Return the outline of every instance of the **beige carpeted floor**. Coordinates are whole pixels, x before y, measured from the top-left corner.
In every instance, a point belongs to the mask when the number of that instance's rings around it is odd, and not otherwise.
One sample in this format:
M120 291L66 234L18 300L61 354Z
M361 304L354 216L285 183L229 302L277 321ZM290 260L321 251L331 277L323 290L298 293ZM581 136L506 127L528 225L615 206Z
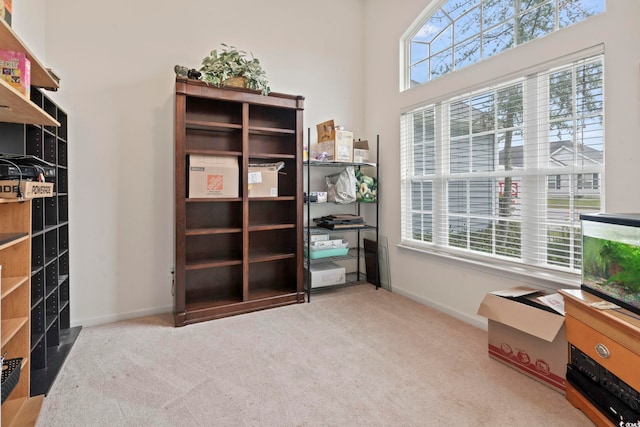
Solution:
M38 426L444 426L587 426L592 424L581 412L570 405L562 395L487 357L487 333L405 298L368 284L312 295L312 302L174 328L170 314L148 317L83 329L43 406Z

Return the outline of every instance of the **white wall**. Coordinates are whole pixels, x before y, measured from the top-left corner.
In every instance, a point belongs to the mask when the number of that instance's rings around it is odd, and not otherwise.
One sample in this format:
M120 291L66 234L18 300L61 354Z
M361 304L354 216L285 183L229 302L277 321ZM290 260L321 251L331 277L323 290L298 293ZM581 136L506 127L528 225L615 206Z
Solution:
M474 314L485 292L526 283L548 287L560 286L552 281L524 278L502 272L493 272L484 267L477 268L432 255L408 251L395 246L401 241L400 218L400 111L404 108L453 92L465 84L470 75L489 82L515 64L522 69L601 43L605 43L606 137L606 211L611 212L640 212L640 198L633 188L640 179L640 143L640 49L640 1L606 1L607 12L551 35L444 77L447 84L436 88L428 84L399 93L399 71L400 37L430 2L423 0L397 0L392 7L385 0L366 0L365 5L365 82L366 130L368 134L381 133L381 167L382 232L388 236L393 290L438 308L478 326L485 326L484 320Z
M46 33L45 18L45 0L21 0L12 2L12 28L24 43L28 46L30 51L36 56L41 63L46 64L45 37Z
M551 286L550 282L517 278L510 274L488 272L435 257L399 249L400 225L399 114L402 108L445 93L433 93L428 85L399 93L399 37L428 4L428 0L398 0L392 4L383 0L332 0L314 4L292 0L229 2L192 1L188 3L117 0L102 10L87 2L49 0L46 5L46 64L62 77L61 90L51 96L65 108L70 118L71 315L73 324L93 324L171 309L169 268L173 263L172 152L173 64L199 66L200 60L223 41L251 51L262 61L275 91L307 96L305 122L311 126L330 117L365 137L381 136L382 233L388 236L393 290L432 305L481 327L485 322L474 313L485 292L526 282ZM640 136L640 53L636 47L640 37L640 1L608 1L606 14L447 77L451 92L472 73L490 80L507 64L521 63L523 67L599 43L606 43L606 209L611 212L640 212L640 201L630 185L639 182ZM26 11L33 7L36 25L45 0L24 0ZM27 30L37 49L41 36L40 27Z
M90 325L172 309L170 268L173 264L173 118L174 64L198 68L203 57L224 42L254 53L262 63L273 91L305 96L305 127L332 118L358 134L363 130L363 43L362 0L328 0L321 3L291 0L257 1L226 1L196 0L185 2L131 1L115 0L100 8L97 3L68 0L49 0L46 5L46 65L61 76L61 90L51 96L69 115L71 299L72 325Z

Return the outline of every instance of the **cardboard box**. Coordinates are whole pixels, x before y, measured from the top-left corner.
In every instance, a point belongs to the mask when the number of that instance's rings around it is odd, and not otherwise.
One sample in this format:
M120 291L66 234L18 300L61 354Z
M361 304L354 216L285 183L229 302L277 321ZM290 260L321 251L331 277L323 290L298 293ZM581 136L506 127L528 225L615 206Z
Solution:
M10 51L0 50L0 58L1 78L12 86L26 97L29 98L30 94L30 61L24 53Z
M20 185L23 199L28 199L50 197L54 196L54 184L49 182L27 181L22 181ZM0 180L0 198L18 198L18 180Z
M189 155L189 177L188 198L235 198L239 197L239 170L237 157L231 156L221 156Z
M369 161L369 145L367 139L362 141L353 141L353 163L365 163Z
M248 170L248 179L249 197L278 197L278 166L275 164L268 164L264 165L249 165Z
M311 287L313 288L343 284L345 283L346 277L346 269L332 262L313 265L310 266L310 273Z
M315 147L313 159L338 162L353 162L353 133L349 131L335 129L333 120L330 120L316 125L318 134L317 143Z
M494 292L486 295L476 313L488 319L488 352L490 357L513 368L561 393L565 393L566 383L565 376L568 359L568 347L564 329L564 316L530 304L536 290L531 289L527 297L518 297L502 296L518 294L524 288L515 288L511 290Z

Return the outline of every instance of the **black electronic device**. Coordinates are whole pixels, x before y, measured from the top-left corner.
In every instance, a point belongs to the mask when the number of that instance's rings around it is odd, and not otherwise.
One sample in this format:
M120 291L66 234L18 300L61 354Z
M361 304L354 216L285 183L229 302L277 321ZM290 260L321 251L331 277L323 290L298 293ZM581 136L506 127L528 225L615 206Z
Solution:
M572 344L570 346L570 359L571 365L598 386L617 398L640 416L640 393L605 368Z
M36 180L41 173L38 169L32 166L21 166L3 163L0 159L0 179L7 180L19 179L30 180Z
M46 181L51 181L56 175L56 169L54 165L37 157L29 155L20 155L0 153L0 179L13 179L38 180L40 176Z
M317 193L313 192L307 194L307 192L304 192L304 201L305 203L310 202L314 203L317 202Z
M567 365L566 381L570 384L604 415L616 425L639 425L635 423L640 423L640 414L621 401L621 400L570 364Z

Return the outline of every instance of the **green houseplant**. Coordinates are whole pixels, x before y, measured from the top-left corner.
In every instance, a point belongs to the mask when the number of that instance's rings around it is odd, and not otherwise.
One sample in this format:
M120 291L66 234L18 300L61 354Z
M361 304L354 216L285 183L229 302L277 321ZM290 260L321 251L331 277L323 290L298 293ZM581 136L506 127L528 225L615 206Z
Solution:
M203 60L200 70L202 74L200 79L205 82L217 86L240 86L259 91L264 95L268 95L270 91L265 73L258 59L254 57L252 53L248 53L231 46L221 43L222 47L219 52L215 49L207 56Z

